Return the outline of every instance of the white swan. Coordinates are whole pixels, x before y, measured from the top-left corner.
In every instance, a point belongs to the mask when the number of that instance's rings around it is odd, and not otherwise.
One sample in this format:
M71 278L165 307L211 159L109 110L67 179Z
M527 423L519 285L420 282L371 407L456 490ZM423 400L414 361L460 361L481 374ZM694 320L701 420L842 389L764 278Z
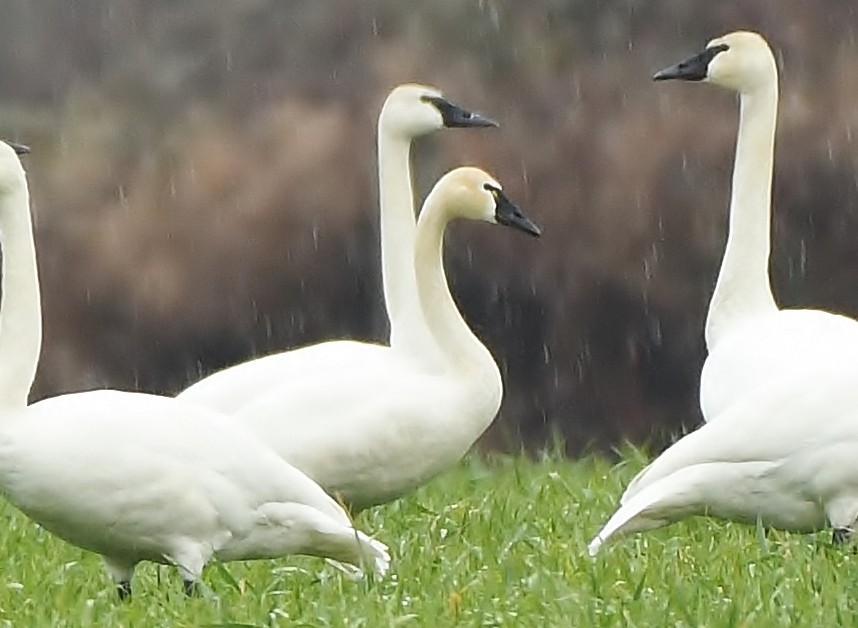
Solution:
M858 375L838 368L823 368L812 374L796 373L765 383L731 406L722 415L676 442L633 479L622 498L620 507L589 545L590 554L594 556L605 542L631 533L661 527L690 516L705 515L806 533L832 525L835 541L846 539L854 528L858 512Z
M255 431L268 445L330 492L339 495L356 510L399 497L460 460L495 417L502 397L502 381L493 357L468 328L450 294L443 267L442 246L446 224L455 217L503 223L537 236L540 232L503 194L499 184L483 171L471 167L452 170L438 181L426 200L418 222L413 265L422 308L442 360L427 363L408 352L387 347L365 355L365 360L330 379L313 375L298 378L243 407L234 417Z
M10 502L48 530L67 541L101 555L123 598L131 593L130 580L136 564L143 559L177 566L188 591L193 589L206 563L213 557L223 560L262 558L298 553L328 557L358 566L366 560L380 575L386 571L389 560L386 547L353 528L347 515L319 486L267 448L246 429L218 413L170 398L117 391L97 391L65 395L25 406L36 369L41 341L40 296L25 174L12 147L0 142L0 243L2 247L2 304L0 308L0 491Z
M733 403L766 382L796 370L811 371L838 361L843 356L858 355L858 324L850 318L815 309L778 309L771 291L768 270L770 246L771 194L774 140L778 98L778 80L776 64L768 44L759 34L748 32L734 32L710 42L703 52L654 75L655 80L678 79L709 82L739 92L740 118L732 187L729 234L719 275L710 304L705 331L708 353L701 376L700 391L701 408L707 421L719 416Z
M434 341L426 328L415 286L412 260L416 224L410 167L411 140L444 128L483 127L498 126L492 120L466 110L445 99L436 88L406 83L395 88L386 99L378 119L378 152L381 247L385 301L391 328L390 343L429 360L438 358ZM334 340L250 360L219 371L195 383L180 393L178 397L231 415L277 387L289 386L293 377L317 373L326 377L335 385L332 370L348 371L358 368L362 361L371 357L380 347L377 343L342 340Z

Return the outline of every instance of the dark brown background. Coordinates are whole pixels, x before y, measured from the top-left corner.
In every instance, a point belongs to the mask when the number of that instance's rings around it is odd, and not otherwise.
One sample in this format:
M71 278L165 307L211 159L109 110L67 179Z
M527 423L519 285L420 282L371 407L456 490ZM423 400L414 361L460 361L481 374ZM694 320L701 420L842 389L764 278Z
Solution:
M379 281L374 133L377 113L389 89L404 80L435 84L451 98L497 118L503 127L497 132L445 132L419 143L414 154L420 196L444 170L463 163L479 164L493 172L546 233L540 242L484 225L461 225L448 238L449 276L464 313L503 366L507 390L501 414L484 446L538 449L558 430L572 453L629 439L658 441L698 422L697 381L704 354L702 323L723 247L737 113L735 96L706 85L652 84L652 72L699 50L708 39L738 28L759 29L772 42L783 77L776 161L773 278L780 302L858 313L858 69L855 0L620 1L310 0L5 0L0 21L0 132L34 148L26 160L33 193L45 310L45 345L33 397L103 386L174 393L201 374L256 354L337 335L382 338L385 328Z

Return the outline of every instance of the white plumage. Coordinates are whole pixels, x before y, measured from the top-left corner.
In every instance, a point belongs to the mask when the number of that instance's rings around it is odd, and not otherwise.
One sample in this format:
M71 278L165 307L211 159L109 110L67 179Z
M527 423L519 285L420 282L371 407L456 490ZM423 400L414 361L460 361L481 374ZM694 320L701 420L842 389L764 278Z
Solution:
M657 528L693 515L705 515L801 532L814 531L829 525L840 531L851 532L858 517L858 395L855 373L834 368L818 370L813 376L801 373L765 383L729 408L722 415L676 442L632 480L622 498L620 507L589 545L590 553L595 555L604 543L634 532Z
M270 558L291 554L306 554L327 557L360 566L365 558L377 573L384 574L389 560L384 546L355 530L343 509L303 473L287 464L234 421L207 410L169 398L137 393L100 390L49 398L12 415L0 429L0 479L4 493L19 508L49 530L68 541L102 555L122 581L128 581L136 561L147 560L178 565L184 581L194 582L211 556L223 560Z
M81 547L101 554L122 595L130 593L130 578L137 562L147 560L176 565L189 589L198 580L205 564L213 557L228 560L272 557L295 553L323 556L360 566L366 561L380 575L388 569L387 547L354 529L346 513L318 485L273 453L243 427L219 413L178 400L139 393L99 391L62 395L26 407L26 397L34 376L41 339L39 290L25 175L11 146L0 143L0 235L3 245L2 300L0 326L0 489L10 502L58 536Z
M410 149L413 140L444 128L487 127L497 126L493 121L468 111L446 100L436 88L416 84L403 84L391 91L384 104L378 120L378 160L382 274L386 307L390 321L390 345L408 351L416 359L431 361L438 358L434 340L426 326L416 287L413 259L416 224L410 165ZM368 360L376 360L377 351L387 348L377 343L346 340L332 340L254 359L220 370L185 389L179 397L231 415L276 389L288 389L295 378L313 376L326 377L332 387Z
M493 357L468 328L450 294L443 267L442 252L443 236L448 222L457 217L493 222L500 220L537 235L539 230L504 197L497 182L476 168L458 168L441 178L426 200L417 229L412 266L426 323L436 343L438 357L428 361L403 348L363 347L360 362L302 376L294 372L287 383L244 406L232 416L256 432L263 441L330 492L339 495L356 509L388 501L414 488L460 460L495 417L502 397L502 381ZM319 355L327 349L317 345L311 355Z
M701 408L707 421L719 416L735 402L767 382L791 373L806 372L840 362L844 356L858 355L858 323L850 318L815 309L779 309L772 294L769 277L771 198L774 141L778 99L778 75L774 58L766 41L756 33L734 32L710 42L702 53L657 74L656 79L702 80L736 91L740 100L740 116L730 209L729 233L720 272L710 305L706 326L708 355L701 374L700 393Z

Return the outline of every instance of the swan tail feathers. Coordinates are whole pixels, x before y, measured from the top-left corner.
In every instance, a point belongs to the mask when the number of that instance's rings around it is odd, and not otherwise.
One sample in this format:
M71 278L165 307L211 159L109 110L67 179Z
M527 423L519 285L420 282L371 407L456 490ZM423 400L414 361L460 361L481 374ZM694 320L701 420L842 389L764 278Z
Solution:
M604 544L614 539L634 533L658 528L684 517L696 513L698 503L693 486L698 483L694 473L687 474L681 473L669 476L641 489L629 497L624 496L625 500L588 546L589 555L595 556Z

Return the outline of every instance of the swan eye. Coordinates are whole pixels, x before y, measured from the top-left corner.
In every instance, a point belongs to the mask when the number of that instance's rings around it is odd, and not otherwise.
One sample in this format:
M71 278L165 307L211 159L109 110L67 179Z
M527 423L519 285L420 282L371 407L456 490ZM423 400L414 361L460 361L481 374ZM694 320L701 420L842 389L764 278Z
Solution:
M714 46L706 48L704 54L707 60L707 64L713 60L719 53L729 50L729 45L725 44L719 44Z
M432 105L440 109L450 104L447 100L442 97L425 94L420 96L420 102Z
M489 191L496 199L501 191L501 189L489 183L485 183L483 187L484 189L488 191Z

